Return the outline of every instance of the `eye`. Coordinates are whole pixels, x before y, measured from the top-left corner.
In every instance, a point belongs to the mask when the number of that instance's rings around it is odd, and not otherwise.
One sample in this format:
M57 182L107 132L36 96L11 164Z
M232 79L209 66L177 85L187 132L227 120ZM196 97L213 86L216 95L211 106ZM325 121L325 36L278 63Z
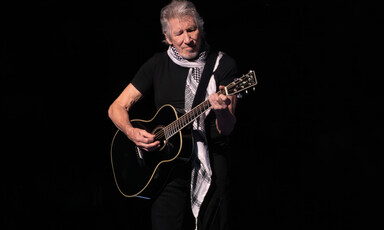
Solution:
M192 27L188 29L187 28L187 32L193 32L197 30L197 27Z
M175 36L179 36L183 34L183 31L177 31L179 32L175 32L174 35Z

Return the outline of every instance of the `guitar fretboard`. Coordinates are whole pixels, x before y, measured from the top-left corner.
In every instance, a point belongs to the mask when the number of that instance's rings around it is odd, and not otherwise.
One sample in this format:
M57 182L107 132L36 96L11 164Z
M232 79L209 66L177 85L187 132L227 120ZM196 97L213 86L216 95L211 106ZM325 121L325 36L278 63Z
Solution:
M190 111L168 125L164 128L159 137L165 137L166 140L170 138L180 131L185 127L194 121L199 117L211 107L208 99L194 108ZM252 70L247 74L243 75L242 77L237 79L220 90L216 93L219 95L223 94L228 96L231 95L235 95L247 89L256 85L257 83L255 72Z
M194 121L206 111L211 107L211 105L208 100L206 100L197 106L187 113L186 113L176 120L171 123L167 126L164 129L165 138L168 139L180 131L185 127Z

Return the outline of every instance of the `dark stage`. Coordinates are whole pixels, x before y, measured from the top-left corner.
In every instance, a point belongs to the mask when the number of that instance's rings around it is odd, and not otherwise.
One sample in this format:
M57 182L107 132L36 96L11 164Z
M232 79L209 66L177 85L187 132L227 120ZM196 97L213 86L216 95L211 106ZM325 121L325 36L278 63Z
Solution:
M378 7L359 1L308 1L239 0L235 1L194 1L205 22L205 31L210 45L229 54L237 60L240 74L255 68L259 82L255 92L245 96L239 101L236 113L238 122L232 138L237 150L233 153L232 223L238 229L377 229L383 228L383 171L382 84L382 77L364 64L380 65L379 61L367 61L382 45L379 37L382 24ZM1 229L37 228L42 229L91 229L95 227L113 229L150 229L149 201L123 198L118 192L113 181L109 157L110 142L116 129L107 116L108 107L130 81L143 62L155 53L165 50L159 20L160 9L169 1L113 1L82 1L36 0L2 5L1 104L2 117L1 182ZM151 98L145 98L136 106L132 116L150 118L155 111Z

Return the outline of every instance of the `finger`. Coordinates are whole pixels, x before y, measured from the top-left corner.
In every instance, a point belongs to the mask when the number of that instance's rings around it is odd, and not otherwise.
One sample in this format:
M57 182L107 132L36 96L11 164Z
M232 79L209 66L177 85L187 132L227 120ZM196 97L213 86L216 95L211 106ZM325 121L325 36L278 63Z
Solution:
M142 130L140 134L144 137L149 138L154 138L155 136L155 135L150 133L145 130Z
M143 144L151 144L155 142L155 138L156 136L144 130L143 130L138 134L140 134L140 138L141 139L137 140Z
M148 144L144 143L142 143L139 147L145 150L146 151L152 151L160 147L160 142L158 141Z
M146 143L142 143L141 142L140 147L147 148L151 148L159 146L160 142L158 141L154 141L156 142Z
M143 130L140 134L141 137L144 143L152 143L154 141L155 135L148 133L147 131Z
M228 104L227 103L227 99L224 95L224 97L218 97L218 99L216 101L216 105L220 108L226 108Z
M209 100L212 106L214 106L218 104L218 100L219 96L216 94L212 94L214 95L210 95Z
M231 103L231 101L229 97L225 95L220 95L219 97L222 101L228 105L228 102Z
M138 141L144 144L150 144L154 142L154 138L149 138L143 137Z
M230 105L231 103L231 101L227 96L224 101L223 99L224 104L225 102L226 107Z
M135 129L134 135L129 137L136 145L140 147L144 144L148 144L154 142L154 137L150 136L152 135L150 134L144 130L140 129Z

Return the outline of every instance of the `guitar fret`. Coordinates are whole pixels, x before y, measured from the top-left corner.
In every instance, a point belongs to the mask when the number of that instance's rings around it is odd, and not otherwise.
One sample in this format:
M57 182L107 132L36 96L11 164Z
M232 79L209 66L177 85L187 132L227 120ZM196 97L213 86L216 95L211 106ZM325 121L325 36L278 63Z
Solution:
M194 108L189 112L185 114L178 119L169 124L168 126L164 128L165 138L168 139L170 138L181 130L189 124L191 123L204 113L205 111L209 109L211 105L210 104L208 100L205 101Z

